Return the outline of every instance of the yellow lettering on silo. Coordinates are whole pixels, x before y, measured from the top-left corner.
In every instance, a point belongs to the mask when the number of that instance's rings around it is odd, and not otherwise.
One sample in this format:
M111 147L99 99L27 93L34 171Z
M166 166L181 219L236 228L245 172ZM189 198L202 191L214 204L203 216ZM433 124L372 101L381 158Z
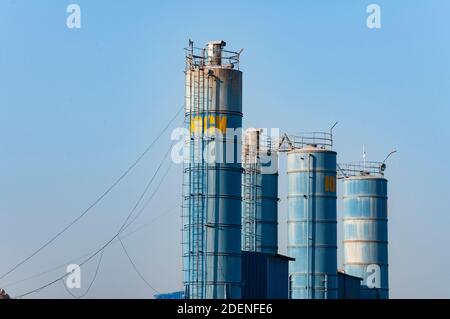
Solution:
M335 192L336 190L336 181L334 176L325 176L325 192Z
M200 133L204 132L213 135L216 133L216 129L220 131L222 134L226 134L227 124L227 117L218 115L216 116L210 115L208 116L195 116L191 119L190 128L190 133Z
M208 117L209 121L209 128L207 129L208 135L214 135L215 133L215 117L213 115L209 115Z
M218 128L224 135L226 134L227 124L227 117L225 116L216 116L216 128Z
M201 133L202 131L202 117L200 116L196 116L191 119L190 128L191 133Z

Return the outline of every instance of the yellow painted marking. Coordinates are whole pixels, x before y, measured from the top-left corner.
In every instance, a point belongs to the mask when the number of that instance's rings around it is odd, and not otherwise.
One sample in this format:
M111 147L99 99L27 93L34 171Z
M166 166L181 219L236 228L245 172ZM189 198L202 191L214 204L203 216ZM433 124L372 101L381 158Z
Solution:
M207 132L210 134L214 134L217 128L222 134L226 135L227 125L227 116L223 115L218 115L216 116L210 115L208 116L195 116L191 118L190 129L190 133L198 133Z
M325 192L336 192L336 180L335 176L325 176Z

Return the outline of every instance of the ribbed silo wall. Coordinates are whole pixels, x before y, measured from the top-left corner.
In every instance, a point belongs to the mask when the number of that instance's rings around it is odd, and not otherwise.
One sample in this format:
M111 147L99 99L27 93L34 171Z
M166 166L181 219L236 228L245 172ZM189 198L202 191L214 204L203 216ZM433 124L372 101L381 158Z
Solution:
M306 147L288 152L287 157L288 191L288 255L296 260L289 265L290 283L290 297L294 299L337 299L337 231L336 208L336 153L332 151L314 147Z
M343 235L344 255L344 267L347 274L363 278L361 285L361 298L370 299L389 299L388 266L388 231L387 198L387 179L368 175L350 177L343 179L343 221L344 231Z
M272 153L270 157L263 156L261 166L261 187L260 198L257 199L261 202L260 210L257 212L256 235L259 240L256 241L256 251L271 254L277 254L278 248L278 159L276 154Z
M241 180L242 170L240 159L242 116L242 72L231 68L221 67L192 68L186 71L186 105L185 120L186 128L190 130L190 136L186 142L186 149L190 149L189 160L184 169L183 222L183 263L185 291L188 298L195 299L237 299L241 297ZM225 134L227 129L238 129L235 136L223 138L216 134L208 137L205 133L216 129ZM206 154L211 154L215 161L205 155L201 159L201 163L195 163L200 153L195 150L202 150ZM203 133L199 140L194 137L194 131Z

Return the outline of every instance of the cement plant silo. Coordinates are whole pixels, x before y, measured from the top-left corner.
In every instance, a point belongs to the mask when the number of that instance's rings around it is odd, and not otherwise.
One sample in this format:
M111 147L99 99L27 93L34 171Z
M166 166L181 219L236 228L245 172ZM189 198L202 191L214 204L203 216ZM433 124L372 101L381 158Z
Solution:
M273 254L277 254L278 248L278 156L267 136L263 135L263 129L248 129L245 134L242 159L244 171L243 173L242 194L243 198L242 205L242 250Z
M204 299L241 298L241 182L242 168L240 158L242 115L242 73L239 69L239 53L226 51L224 41L208 42L205 48L195 48L191 41L186 56L186 82L185 123L189 133L184 150L190 155L186 157L183 178L183 264L185 295L191 299Z
M288 255L296 259L289 264L290 286L290 298L295 299L337 299L337 231L336 208L336 152L332 151L332 135L327 133L314 133L298 137L285 137L288 141L287 163L288 185Z
M340 164L343 178L343 223L344 269L347 274L362 278L361 287L361 299L389 299L388 268L388 224L387 201L387 181L384 177L385 163L366 162L355 164Z

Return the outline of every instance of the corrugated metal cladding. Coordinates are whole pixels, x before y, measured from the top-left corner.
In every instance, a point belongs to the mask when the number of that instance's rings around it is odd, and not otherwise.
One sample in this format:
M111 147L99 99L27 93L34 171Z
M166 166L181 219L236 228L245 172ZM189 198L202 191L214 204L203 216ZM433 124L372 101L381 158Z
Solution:
M221 138L218 134L212 137L215 131L223 134L229 129L240 129L242 125L242 72L220 64L211 57L217 57L225 43L211 43L212 55L208 61L215 61L215 64L209 63L192 64L193 54L187 60L188 66L186 70L186 98L185 123L190 135L185 144L190 156L184 170L183 213L183 265L185 289L188 299L239 299L241 295L241 179L242 169L240 159L240 136L232 139ZM230 151L234 151L234 156L230 158ZM236 135L241 133L237 130Z
M154 295L155 299L183 299L185 298L184 293L183 291L180 291L178 292L167 293L159 294Z
M338 299L360 299L361 283L362 278L357 277L353 276L340 272L338 272Z
M294 259L285 256L268 254L257 252L242 251L242 299L288 299L288 286L289 282L288 267L288 263Z
M368 175L366 176L357 176L345 178L343 182L343 218L344 232L343 236L344 252L344 267L346 273L363 279L361 289L361 298L368 299L389 299L388 272L388 226L387 203L387 179Z
M290 263L291 293L291 299L337 299L337 231L336 208L336 152L311 146L306 147L288 152L287 157L288 164L287 168L288 174L288 255L295 258L295 262Z

